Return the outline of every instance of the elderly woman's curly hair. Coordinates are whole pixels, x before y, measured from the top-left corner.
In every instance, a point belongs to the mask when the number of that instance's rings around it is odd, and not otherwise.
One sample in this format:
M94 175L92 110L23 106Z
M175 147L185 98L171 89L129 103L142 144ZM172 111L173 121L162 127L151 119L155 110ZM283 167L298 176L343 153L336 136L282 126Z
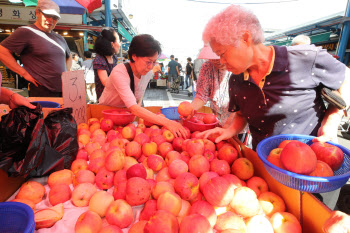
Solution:
M225 45L231 45L237 47L239 44L239 40L243 34L247 31L251 33L254 44L256 44L264 42L264 33L262 29L259 21L253 13L246 9L240 6L235 5L231 5L224 10L210 19L205 28L203 34L203 40L205 44L213 40L220 44Z

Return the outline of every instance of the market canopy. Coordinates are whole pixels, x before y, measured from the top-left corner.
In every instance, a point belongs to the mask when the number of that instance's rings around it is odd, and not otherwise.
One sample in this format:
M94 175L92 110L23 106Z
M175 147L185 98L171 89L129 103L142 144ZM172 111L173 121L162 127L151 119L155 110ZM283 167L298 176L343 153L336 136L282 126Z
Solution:
M60 13L65 14L79 14L81 15L85 13L85 9L88 10L89 14L94 10L102 6L102 1L100 0L53 0L60 8ZM36 6L38 0L23 0L24 5L27 6Z

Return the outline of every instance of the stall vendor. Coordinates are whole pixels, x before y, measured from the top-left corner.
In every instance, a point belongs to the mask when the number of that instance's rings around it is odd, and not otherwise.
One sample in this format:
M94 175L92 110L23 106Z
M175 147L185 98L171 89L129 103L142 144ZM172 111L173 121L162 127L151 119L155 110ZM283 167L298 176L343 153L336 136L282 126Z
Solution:
M326 108L320 94L319 88L323 85L339 91L345 101L349 104L350 88L349 84L350 74L349 70L345 65L334 58L324 49L310 45L302 45L286 47L264 45L264 33L258 20L255 15L241 6L231 5L222 12L212 18L207 24L203 33L204 43L209 43L213 51L220 57L221 61L233 74L230 78L229 87L230 99L229 110L237 113L227 129L218 128L205 132L201 135L207 137L211 134L216 133L220 135L215 141L218 142L236 135L249 123L249 127L253 140L253 149L262 140L273 135L284 134L300 134L318 136L313 140L318 141L337 140L337 129L343 114L343 112L332 106ZM337 198L329 197L329 207L334 208Z
M152 69L156 63L158 56L161 52L160 43L150 35L145 34L135 36L131 42L128 53L130 59L130 63L123 63L119 64L113 69L107 82L104 90L99 100L99 104L120 107L125 107L129 109L131 113L145 120L158 125L162 125L169 129L176 136L187 137L187 131L183 128L181 124L175 121L169 120L161 116L155 114L142 107L141 106L144 94L149 81L153 75Z
M53 31L60 17L60 10L58 5L54 2L50 0L39 0L36 9L36 21L33 25L20 27L0 44L0 61L5 64L8 68L20 75L30 82L29 97L62 97L62 83L61 76L63 72L70 70L72 62L68 46L64 38ZM12 55L13 52L20 56L23 67L20 66Z

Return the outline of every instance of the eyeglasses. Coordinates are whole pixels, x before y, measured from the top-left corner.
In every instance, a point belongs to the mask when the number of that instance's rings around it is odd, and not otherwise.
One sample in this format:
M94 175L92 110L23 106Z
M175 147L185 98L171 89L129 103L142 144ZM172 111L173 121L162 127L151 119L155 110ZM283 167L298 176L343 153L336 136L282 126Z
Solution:
M147 66L151 66L154 67L157 63L158 62L146 61L145 62Z
M60 18L57 16L53 15L49 15L44 13L40 10L38 11L43 14L45 17L46 18L50 18L56 21L58 21Z

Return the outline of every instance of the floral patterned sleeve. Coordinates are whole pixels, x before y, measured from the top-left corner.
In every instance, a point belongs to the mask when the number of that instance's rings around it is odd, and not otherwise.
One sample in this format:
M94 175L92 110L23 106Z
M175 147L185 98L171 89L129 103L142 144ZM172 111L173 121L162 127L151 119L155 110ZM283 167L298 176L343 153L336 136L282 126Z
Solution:
M203 64L200 70L199 77L197 85L197 89L196 96L204 102L206 103L210 98L211 95L214 90L213 89L213 81L215 77L214 78L213 65L208 61L204 63Z

